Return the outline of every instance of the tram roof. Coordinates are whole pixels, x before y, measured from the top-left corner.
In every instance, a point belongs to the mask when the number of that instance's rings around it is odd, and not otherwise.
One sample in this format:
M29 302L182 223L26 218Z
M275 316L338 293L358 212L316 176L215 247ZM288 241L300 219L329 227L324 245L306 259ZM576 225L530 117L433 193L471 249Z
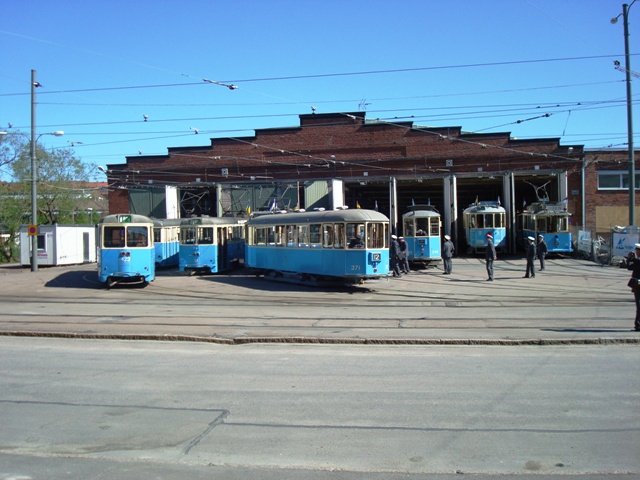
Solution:
M239 225L245 222L247 220L245 218L235 217L217 217L202 216L198 217L190 217L181 219L180 225L184 226L195 225Z
M113 214L107 215L102 219L100 221L101 224L119 224L144 223L153 223L152 219L146 216L138 214L130 213L124 214Z
M411 205L407 207L407 211L411 212L414 211L431 211L439 214L439 213L436 207L428 204L417 204L415 205Z
M526 210L522 213L541 215L569 215L571 214L567 211L566 204L563 202L552 203L546 202L534 202L529 205L527 205Z
M351 210L339 210L274 213L259 215L252 217L247 224L254 225L291 224L306 223L354 222L389 222L389 219L383 214L374 210L360 209L355 209Z
M413 205L407 208L409 210L402 215L403 218L419 218L440 217L439 211L434 207L430 205Z
M498 202L490 201L480 201L482 202L477 202L471 205L464 210L464 213L503 213L506 211Z
M180 226L181 224L181 219L161 219L153 218L154 227L171 227Z

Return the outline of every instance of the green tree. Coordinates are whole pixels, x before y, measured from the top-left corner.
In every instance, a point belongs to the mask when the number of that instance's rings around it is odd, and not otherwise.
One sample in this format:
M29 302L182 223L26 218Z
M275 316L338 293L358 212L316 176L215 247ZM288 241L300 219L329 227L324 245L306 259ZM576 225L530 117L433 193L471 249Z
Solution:
M47 150L37 142L36 148L37 182L37 204L38 224L71 223L75 220L75 210L80 200L80 192L77 187L78 182L87 182L90 176L88 168L77 158L72 150L67 148ZM0 185L0 223L5 234L9 236L8 244L0 248L0 261L12 261L16 254L13 247L21 224L31 223L31 161L29 137L21 132L15 131L0 137L0 177L4 180Z

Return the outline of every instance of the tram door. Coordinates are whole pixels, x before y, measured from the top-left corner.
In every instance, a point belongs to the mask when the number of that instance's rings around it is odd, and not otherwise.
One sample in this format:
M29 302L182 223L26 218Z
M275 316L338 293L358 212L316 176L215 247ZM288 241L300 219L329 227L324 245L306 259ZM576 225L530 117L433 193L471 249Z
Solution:
M227 227L217 227L217 247L218 257L217 261L218 267L218 271L225 271L228 267L227 263L229 254L228 250Z

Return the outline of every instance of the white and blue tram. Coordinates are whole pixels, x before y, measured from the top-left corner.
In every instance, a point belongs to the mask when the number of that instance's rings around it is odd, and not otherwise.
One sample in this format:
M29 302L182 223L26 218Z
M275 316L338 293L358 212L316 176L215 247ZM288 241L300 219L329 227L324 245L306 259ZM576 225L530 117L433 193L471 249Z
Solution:
M413 205L408 207L408 211L402 215L403 230L403 234L408 247L408 256L409 262L427 264L439 261L441 260L441 217L437 209L430 205Z
M180 242L179 244L180 219L153 219L154 225L153 231L154 235L155 261L158 267L174 267L179 265L179 252Z
M113 214L105 217L98 223L98 260L97 264L99 280L109 288L120 283L140 284L144 286L155 279L155 254L153 238L153 221L148 217L136 214Z
M253 216L247 223L247 240L245 264L260 273L280 277L288 276L305 281L339 281L354 285L368 279L380 278L389 275L389 219L377 211L361 209L349 210L342 210L277 213Z
M533 202L519 216L519 241L522 245L526 245L525 239L530 236L537 239L539 235L543 236L549 253L569 253L573 252L573 241L571 232L569 230L569 221L571 214L568 212L564 203Z
M494 246L499 249L506 247L506 210L501 206L499 202L487 201L476 202L463 210L463 225L465 233L465 239L469 253L478 251L486 248L486 236L489 232L493 237Z
M195 217L182 219L180 227L179 270L191 274L203 274L224 272L236 267L244 260L245 238L244 224L246 220L233 217Z

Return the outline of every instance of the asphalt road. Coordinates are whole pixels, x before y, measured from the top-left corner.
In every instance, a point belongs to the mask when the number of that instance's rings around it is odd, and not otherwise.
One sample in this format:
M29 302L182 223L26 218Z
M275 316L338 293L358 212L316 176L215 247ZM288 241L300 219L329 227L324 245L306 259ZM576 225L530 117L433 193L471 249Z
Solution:
M124 287L107 290L100 284L93 264L59 267L40 267L38 272L14 266L0 268L0 334L70 336L101 338L165 339L227 343L271 342L380 343L412 343L441 344L484 343L488 344L639 343L640 334L632 330L635 307L632 295L626 285L630 272L616 267L603 267L588 261L569 258L548 259L546 270L532 279L523 278L525 264L523 259L504 259L496 262L496 281L487 283L484 262L477 258L454 259L454 275L442 275L438 268L416 271L397 279L383 279L353 288L312 287L278 283L253 276L242 270L229 275L186 276L175 270L160 271L155 281L145 288Z
M416 479L431 475L483 478L529 477L638 478L640 471L640 376L636 374L640 354L636 345L528 346L318 345L269 344L223 345L196 343L1 337L0 346L0 480L77 478L101 480L135 478L265 478Z

